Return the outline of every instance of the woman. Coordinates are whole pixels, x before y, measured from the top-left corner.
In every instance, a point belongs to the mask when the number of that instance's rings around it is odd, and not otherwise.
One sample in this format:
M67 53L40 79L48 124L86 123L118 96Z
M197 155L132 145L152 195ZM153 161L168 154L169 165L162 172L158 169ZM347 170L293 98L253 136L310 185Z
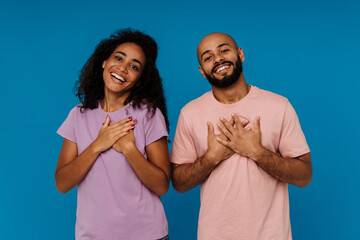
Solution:
M166 193L169 186L170 172L167 136L168 121L161 79L155 64L157 56L157 44L151 37L138 31L124 29L100 42L93 54L82 69L76 88L81 104L72 109L57 133L64 137L55 173L56 187L63 194L78 185L78 197L76 227L76 239L167 239L168 231L167 222L160 196Z

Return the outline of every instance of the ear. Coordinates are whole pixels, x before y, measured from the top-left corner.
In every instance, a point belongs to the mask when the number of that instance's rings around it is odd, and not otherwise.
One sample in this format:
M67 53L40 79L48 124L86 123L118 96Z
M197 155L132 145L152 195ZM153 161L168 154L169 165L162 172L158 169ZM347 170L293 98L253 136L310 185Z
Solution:
M242 63L245 61L245 58L242 48L238 48L238 53Z
M202 67L200 66L199 65L199 70L202 75L206 80L207 78L204 72Z
M103 61L102 66L103 70L105 68L107 61L106 59L105 61Z

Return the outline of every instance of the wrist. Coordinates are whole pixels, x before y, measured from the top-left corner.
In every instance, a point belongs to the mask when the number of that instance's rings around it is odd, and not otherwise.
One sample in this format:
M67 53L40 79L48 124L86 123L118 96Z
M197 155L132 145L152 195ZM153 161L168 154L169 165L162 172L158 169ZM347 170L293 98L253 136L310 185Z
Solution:
M259 147L255 150L253 152L249 157L254 160L254 161L259 162L263 159L264 159L268 151L267 149L266 149L262 146Z
M136 143L130 142L127 143L122 146L122 153L126 156L130 154L135 150L137 149L136 145L134 144Z
M89 148L90 151L94 154L99 154L105 151L106 149L105 150L101 148L101 144L100 146L96 140L90 144L88 148Z
M218 165L221 161L223 159L218 159L220 158L215 155L217 154L212 154L212 153L207 151L203 156L202 159L202 161L206 162L208 164L210 163L214 165L214 166Z

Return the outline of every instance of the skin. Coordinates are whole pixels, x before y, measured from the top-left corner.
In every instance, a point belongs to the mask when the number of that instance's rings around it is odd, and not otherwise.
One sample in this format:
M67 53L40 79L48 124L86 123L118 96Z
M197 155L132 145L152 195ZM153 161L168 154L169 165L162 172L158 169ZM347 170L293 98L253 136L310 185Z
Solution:
M101 153L112 147L117 151L124 154L129 163L143 184L159 196L165 194L168 190L170 179L170 168L168 147L166 138L162 138L146 146L147 159L140 153L135 144L135 138L132 130L137 122L136 119L127 118L115 123L111 123L111 119L107 115L96 139L79 155L77 151L77 144L66 139L63 140L63 144L60 152L56 169L55 174L56 187L61 193L65 193L80 183L96 160ZM100 103L103 110L107 112L111 112L116 111L124 107L123 102L129 96L132 87L136 84L142 73L145 63L145 56L140 46L133 43L123 43L117 47L108 59L103 62L102 66L104 70L103 76L104 84L104 98ZM118 81L112 74L119 76L126 82Z
M220 120L217 126L223 134L213 135L213 126L208 124L208 148L205 154L190 164L172 164L172 179L173 187L178 191L182 193L202 183L217 166L220 162L225 160L235 153L251 158L264 170L271 175L281 181L295 185L300 187L304 187L310 183L312 175L312 170L310 153L293 158L284 158L264 148L261 143L260 118L257 116L254 121L254 129L244 129L248 121L242 123L237 115L233 115L230 122L220 116ZM199 70L206 79L206 73L220 80L225 76L233 73L235 66L223 63L227 61L235 63L238 55L243 63L245 59L243 51L230 36L222 33L213 33L204 37L199 44L197 51L198 60L200 64ZM212 85L212 90L215 97L218 101L224 104L231 104L239 101L247 95L251 87L246 82L242 72L237 82L226 88L218 88ZM226 67L224 71L216 72L220 67Z

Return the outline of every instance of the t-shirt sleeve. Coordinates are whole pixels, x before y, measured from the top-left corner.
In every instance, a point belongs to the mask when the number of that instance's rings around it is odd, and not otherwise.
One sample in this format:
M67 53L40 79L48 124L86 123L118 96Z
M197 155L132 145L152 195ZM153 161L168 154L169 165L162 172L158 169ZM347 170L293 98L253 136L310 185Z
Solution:
M145 131L145 144L146 146L154 142L162 137L168 137L168 134L164 117L160 110L157 108L154 114L151 118L145 117L145 121L144 125Z
M280 138L279 149L280 154L284 157L298 157L311 151L308 146L304 135L301 128L298 117L294 109L288 101L285 109Z
M68 116L57 131L58 134L64 138L69 140L75 143L78 141L76 141L75 126L75 119L77 111L79 111L78 107L74 107L69 113Z
M186 118L184 116L183 112L181 112L178 121L175 134L174 141L172 147L170 158L171 163L179 164L192 163L198 158L194 143L193 137L186 122Z

